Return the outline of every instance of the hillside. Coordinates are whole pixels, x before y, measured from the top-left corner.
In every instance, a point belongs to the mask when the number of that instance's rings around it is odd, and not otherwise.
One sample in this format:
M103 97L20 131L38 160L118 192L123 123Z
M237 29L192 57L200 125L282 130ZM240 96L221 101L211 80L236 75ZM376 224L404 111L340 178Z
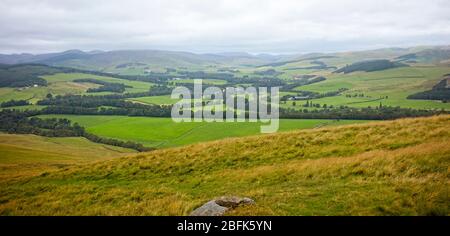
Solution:
M47 81L39 77L42 75L58 73L64 71L57 68L50 67L45 65L33 64L9 65L0 64L0 87L30 87L36 85L43 86L47 86Z
M96 161L107 160L135 152L134 150L100 144L93 143L83 138L77 137L45 137L33 135L21 135L0 133L0 181L10 181L19 178L39 175L47 172L69 167L70 166L91 163Z
M0 183L0 215L185 215L205 202L222 195L235 195L249 197L256 201L256 205L234 210L229 214L238 215L448 215L448 191L450 156L450 115L437 117L409 119L316 129L231 139L197 144L184 147L160 150L82 166L69 168L16 182Z
M421 92L408 96L408 99L419 99L438 100L446 101L450 100L450 86L448 85L450 80L450 76L448 75L447 74L447 78L445 78L438 83L430 90Z

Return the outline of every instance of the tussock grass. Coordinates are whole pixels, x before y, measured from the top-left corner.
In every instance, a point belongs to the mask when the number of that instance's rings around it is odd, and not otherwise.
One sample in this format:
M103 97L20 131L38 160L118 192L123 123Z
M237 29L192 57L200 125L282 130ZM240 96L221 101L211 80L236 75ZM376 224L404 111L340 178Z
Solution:
M409 119L325 128L242 138L234 138L132 155L125 157L48 173L44 176L33 177L11 184L0 184L0 214L5 215L185 215L208 200L225 195L234 195L250 197L256 201L256 205L233 210L228 214L237 215L449 215L449 210L450 116L435 116L437 117Z

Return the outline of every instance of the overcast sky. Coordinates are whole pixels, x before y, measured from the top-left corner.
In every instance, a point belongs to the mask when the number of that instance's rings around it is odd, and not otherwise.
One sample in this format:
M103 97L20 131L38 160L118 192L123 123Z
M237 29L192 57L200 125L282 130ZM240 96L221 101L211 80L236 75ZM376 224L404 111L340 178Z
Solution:
M130 0L0 0L0 53L10 53L27 52L36 53L60 51L70 49L94 50L145 49L178 50L196 52L229 52L244 51L252 53L289 53L322 52L369 49L384 47L406 47L416 45L450 45L450 0L285 0L148 0L144 1Z

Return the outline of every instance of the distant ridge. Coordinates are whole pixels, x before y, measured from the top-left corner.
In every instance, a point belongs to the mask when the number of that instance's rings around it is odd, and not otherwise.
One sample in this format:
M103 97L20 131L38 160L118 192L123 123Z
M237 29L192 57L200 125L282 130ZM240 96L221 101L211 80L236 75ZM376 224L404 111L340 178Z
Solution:
M164 68L171 67L210 66L241 66L264 67L276 67L291 63L323 58L350 57L356 61L364 59L386 59L398 61L415 61L427 63L437 63L450 59L450 46L434 46L432 47L392 48L385 48L373 50L331 53L317 53L282 55L260 54L255 55L244 52L236 52L206 53L202 54L179 51L149 50L127 50L105 51L96 50L87 52L75 49L57 53L33 54L26 53L18 54L0 54L0 64L38 63L56 66L64 66L82 69L100 70L103 68L113 68L120 64L131 63L140 63Z

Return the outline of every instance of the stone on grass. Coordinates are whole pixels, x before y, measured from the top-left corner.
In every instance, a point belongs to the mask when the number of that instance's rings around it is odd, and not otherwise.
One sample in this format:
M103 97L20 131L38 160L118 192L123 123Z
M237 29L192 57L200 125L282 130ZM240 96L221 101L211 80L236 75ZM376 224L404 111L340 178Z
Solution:
M249 198L244 198L233 196L229 197L221 197L214 200L212 200L206 203L200 207L194 210L190 215L193 216L220 216L224 214L227 210L236 208L237 207L245 205L250 205L255 204L254 200L253 200Z

